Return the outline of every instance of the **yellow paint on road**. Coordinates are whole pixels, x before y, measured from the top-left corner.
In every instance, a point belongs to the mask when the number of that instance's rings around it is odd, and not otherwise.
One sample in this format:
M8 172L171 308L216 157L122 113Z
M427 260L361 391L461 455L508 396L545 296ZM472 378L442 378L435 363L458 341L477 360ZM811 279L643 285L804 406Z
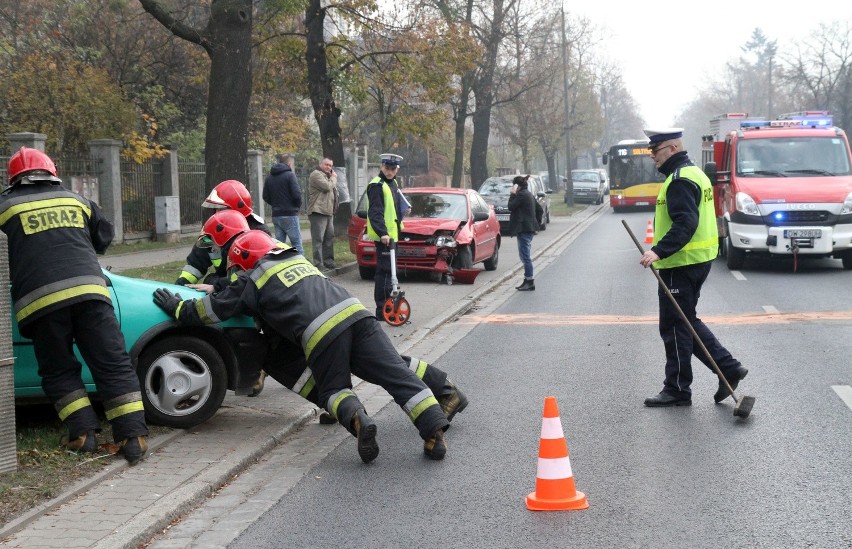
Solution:
M527 314L497 314L484 316L466 315L459 318L458 322L469 324L487 323L492 324L535 325L611 325L658 324L658 315L581 315ZM699 315L700 319L708 324L727 325L762 325L785 324L800 322L845 322L852 321L852 311L824 311L822 312L802 312L717 315Z

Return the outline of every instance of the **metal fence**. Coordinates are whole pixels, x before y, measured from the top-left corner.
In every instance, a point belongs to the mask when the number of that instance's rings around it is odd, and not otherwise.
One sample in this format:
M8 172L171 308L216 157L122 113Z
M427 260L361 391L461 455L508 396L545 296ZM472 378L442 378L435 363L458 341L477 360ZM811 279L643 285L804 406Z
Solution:
M98 203L99 195L97 183L97 175L100 170L101 160L89 157L60 157L53 159L57 169L57 175L63 182L63 186ZM9 156L3 154L0 158L0 188L5 188L8 183L8 176L7 169Z
M180 216L181 226L190 226L201 225L203 221L203 213L201 206L207 195L205 188L205 179L206 169L204 160L191 160L178 158Z
M121 195L124 235L136 233L155 233L154 197L162 194L162 163L158 161L150 161L140 164L133 161L122 160L120 164L121 178Z

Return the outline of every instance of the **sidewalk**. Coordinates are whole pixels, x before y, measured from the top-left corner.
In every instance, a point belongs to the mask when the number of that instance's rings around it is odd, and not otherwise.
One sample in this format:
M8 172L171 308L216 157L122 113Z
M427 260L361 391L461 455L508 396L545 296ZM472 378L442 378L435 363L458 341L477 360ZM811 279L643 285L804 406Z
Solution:
M0 532L0 545L7 547L56 547L135 548L193 509L283 441L286 436L308 422L315 421L317 409L269 378L260 398L251 398L228 395L218 413L210 420L192 430L178 430L150 441L151 448L145 460L135 467L129 467L123 459L113 457L113 463L98 475L73 486L62 495L3 526ZM153 265L185 258L189 248L179 248L106 257L102 264L111 265L116 272L137 266ZM536 251L536 258L561 242L565 236L584 226L600 208L590 208L571 217L567 228L548 246ZM390 400L380 388L362 383L357 390L367 398ZM396 345L403 353L426 335L420 332ZM440 319L433 319L436 325L453 317L453 307L464 308L466 304L460 303L443 312ZM475 287L471 292L483 296L491 288ZM513 274L522 268L519 263ZM504 278L491 285L503 283Z

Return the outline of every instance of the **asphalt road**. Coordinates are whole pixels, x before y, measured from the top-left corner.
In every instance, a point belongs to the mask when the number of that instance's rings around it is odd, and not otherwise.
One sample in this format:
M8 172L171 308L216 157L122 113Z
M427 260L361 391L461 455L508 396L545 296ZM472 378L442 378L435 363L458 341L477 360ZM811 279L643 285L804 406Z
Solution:
M359 462L354 441L339 429L310 425L258 465L255 485L282 486L278 501L262 505L247 498L241 509L250 525L230 547L431 547L852 547L849 495L852 490L852 411L835 388L852 385L848 337L852 308L851 273L840 270L840 261L820 260L790 272L788 265L767 264L732 273L718 260L704 288L698 312L725 345L751 370L737 392L758 398L749 420L734 419L731 399L718 406L711 400L718 380L696 360L692 408L648 409L641 400L661 390L663 352L656 326L656 278L638 265L638 253L619 221L626 218L636 234L643 235L649 213L613 214L606 212L572 242L570 238L537 260L536 292L517 293L508 280L484 296L463 316L420 339L410 353L433 357L471 397L471 406L457 417L447 435L449 453L442 463L424 459L416 432L395 404L375 412L381 455L371 466ZM583 511L538 513L526 510L523 498L534 489L543 400L551 394L557 398L577 489L586 493L591 507ZM426 308L426 287L411 283L414 314ZM237 479L225 497L258 489ZM209 508L186 520L201 520ZM454 299L444 291L438 301Z

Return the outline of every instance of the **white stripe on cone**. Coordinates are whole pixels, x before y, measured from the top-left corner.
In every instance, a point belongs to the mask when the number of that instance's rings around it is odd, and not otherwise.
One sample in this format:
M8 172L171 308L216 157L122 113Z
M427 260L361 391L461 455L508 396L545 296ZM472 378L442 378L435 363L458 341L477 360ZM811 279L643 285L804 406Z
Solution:
M537 478L548 480L559 480L573 477L569 457L561 458L538 458Z
M559 439L564 438L564 433L559 416L554 418L543 418L541 430L541 439Z

